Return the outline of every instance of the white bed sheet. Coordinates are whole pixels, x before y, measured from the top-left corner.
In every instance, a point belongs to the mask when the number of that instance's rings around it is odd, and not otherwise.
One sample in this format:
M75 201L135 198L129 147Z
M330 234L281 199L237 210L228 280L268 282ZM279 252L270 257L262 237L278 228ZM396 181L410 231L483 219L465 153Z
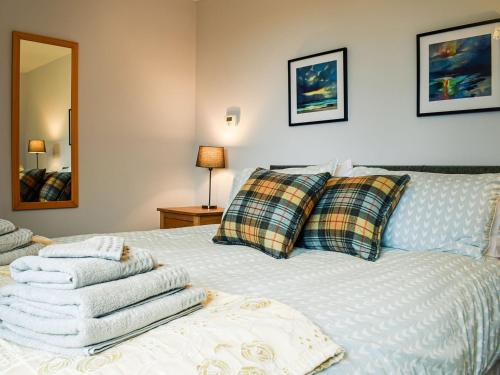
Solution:
M215 245L211 240L217 226L211 225L201 227L122 233L128 244L151 249L162 263L182 264L191 273L193 284L231 293L272 298L296 308L310 318L348 352L345 359L324 373L335 374L483 374L500 358L500 262L492 258L477 260L453 254L430 252L383 251L380 259L373 263L340 253L297 249L289 260L278 260L250 248L239 246ZM58 241L65 242L83 239L89 236L64 237Z

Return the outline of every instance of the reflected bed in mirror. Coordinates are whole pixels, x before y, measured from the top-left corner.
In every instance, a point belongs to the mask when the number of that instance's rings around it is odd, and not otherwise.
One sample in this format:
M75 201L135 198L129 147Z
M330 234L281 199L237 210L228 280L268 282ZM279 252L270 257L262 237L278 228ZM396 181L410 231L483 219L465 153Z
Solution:
M77 137L78 115L77 87L78 83L78 43L26 33L13 32L12 65L12 192L13 210L78 207L78 166L77 153L78 141Z

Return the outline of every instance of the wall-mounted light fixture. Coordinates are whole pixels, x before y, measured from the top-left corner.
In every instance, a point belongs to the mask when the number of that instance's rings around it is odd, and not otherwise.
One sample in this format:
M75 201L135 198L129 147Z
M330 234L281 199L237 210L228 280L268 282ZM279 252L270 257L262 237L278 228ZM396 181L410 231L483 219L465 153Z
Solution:
M232 115L226 115L225 118L225 120L228 126L236 126L237 124L236 120L236 116Z
M230 107L226 110L225 121L228 127L229 126L237 126L239 122L240 118L240 114L241 112L239 107Z
M494 31L492 35L493 39L498 40L500 40L500 26L496 26Z

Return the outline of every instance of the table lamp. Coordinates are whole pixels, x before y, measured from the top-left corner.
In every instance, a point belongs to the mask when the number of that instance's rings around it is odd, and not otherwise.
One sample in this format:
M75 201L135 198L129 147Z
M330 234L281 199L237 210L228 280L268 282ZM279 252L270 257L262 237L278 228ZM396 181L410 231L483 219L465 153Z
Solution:
M36 155L36 167L38 170L39 166L39 164L38 155L41 153L45 153L46 152L45 141L43 140L29 140L28 145L28 153L35 153Z
M207 209L214 209L218 207L215 205L211 205L211 176L213 168L225 168L224 147L204 146L199 146L196 164L197 167L203 167L209 169L209 196L208 205L202 205L202 208Z

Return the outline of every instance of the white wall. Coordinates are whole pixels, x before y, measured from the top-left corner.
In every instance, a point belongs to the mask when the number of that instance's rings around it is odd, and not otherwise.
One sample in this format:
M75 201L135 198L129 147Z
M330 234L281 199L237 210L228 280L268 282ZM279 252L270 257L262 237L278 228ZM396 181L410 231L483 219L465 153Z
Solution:
M194 117L196 4L190 0L1 0L0 5L0 117L0 216L47 236L157 228L159 221L156 207L193 203L194 147L195 128ZM10 155L10 114L11 34L13 30L29 32L76 41L80 43L79 74L79 111L80 208L70 209L12 212L11 207Z
M71 55L67 55L30 71L21 74L20 101L20 159L25 170L36 168L36 155L28 153L28 140L33 139L44 139L47 153L39 154L39 168L45 168L47 172L58 171L71 172L71 147L69 143L69 121L68 110L71 106Z
M423 32L499 17L500 4L499 0L391 0L361 0L343 1L321 0L202 0L197 5L197 58L196 127L198 143L227 146L230 167L234 169L272 163L319 163L335 157L350 158L359 163L374 164L485 164L500 165L500 112L416 118L416 34ZM348 47L349 122L295 127L288 127L287 80L287 60L340 47ZM224 205L232 174L231 169L215 173L215 200ZM223 119L226 109L232 106L241 107L241 122L237 128L226 128ZM198 198L205 200L207 176L200 171L197 175L199 180Z
M196 3L191 0L1 0L0 5L0 48L6 58L0 59L0 215L48 236L68 234L156 228L158 221L157 207L206 201L208 171L194 168L196 145L202 144L227 146L229 169L214 171L215 203L225 204L233 169L272 163L318 163L334 157L351 158L360 163L466 164L500 164L500 112L423 118L415 117L415 37L417 33L498 17L500 13L500 3L496 0L387 0L363 1L307 0L203 0ZM80 207L76 209L11 212L10 183L10 51L12 30L31 32L80 42ZM349 122L289 128L287 116L287 59L345 46L349 48ZM241 122L237 128L226 128L223 119L226 107L241 107Z

